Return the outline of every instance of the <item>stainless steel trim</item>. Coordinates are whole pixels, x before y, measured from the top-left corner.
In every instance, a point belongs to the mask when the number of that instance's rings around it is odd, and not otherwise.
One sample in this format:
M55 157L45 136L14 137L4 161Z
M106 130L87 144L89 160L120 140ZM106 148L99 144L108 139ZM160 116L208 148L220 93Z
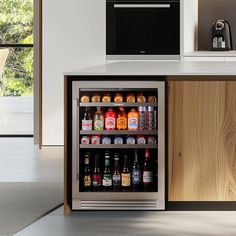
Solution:
M105 192L93 193L79 192L79 185L77 179L73 184L73 203L72 210L83 209L97 209L101 210L110 209L117 210L121 209L140 210L148 210L146 209L154 210L165 209L165 201L162 199L165 199L165 81L149 81L147 76L146 81L136 81L132 79L132 81L109 81L109 83L106 81L99 81L95 80L87 81L73 81L73 97L78 103L80 89L87 89L96 87L96 89L103 88L103 89L110 88L119 88L146 89L153 88L157 89L158 93L158 163L158 192L146 193L131 193L133 192L125 193L113 193ZM77 133L76 137L76 141L73 139L73 148L77 149L76 152L78 156L79 141L78 138L78 124L76 126L73 125L73 131ZM105 206L88 204L90 206L87 205L86 201L107 202ZM125 206L117 203L124 200L125 201L121 203L123 204L127 201L131 202ZM73 113L73 119L78 121L76 115L78 118L78 113ZM155 206L150 206L150 202L155 202ZM141 205L137 206L136 204L137 200ZM79 112L78 105L77 103L77 112ZM116 203L115 205L112 205L112 201ZM77 167L73 166L73 170ZM131 204L133 201L133 205Z
M87 210L91 209L100 210L128 210L126 209L133 210L164 210L165 206L165 202L164 200L160 200L136 201L109 201L111 200L105 201L84 201L80 199L73 199L72 204L73 211L74 210Z
M114 8L169 8L172 6L169 4L114 4Z
M141 55L138 54L134 55L106 55L106 60L175 60L179 61L180 59L180 55Z

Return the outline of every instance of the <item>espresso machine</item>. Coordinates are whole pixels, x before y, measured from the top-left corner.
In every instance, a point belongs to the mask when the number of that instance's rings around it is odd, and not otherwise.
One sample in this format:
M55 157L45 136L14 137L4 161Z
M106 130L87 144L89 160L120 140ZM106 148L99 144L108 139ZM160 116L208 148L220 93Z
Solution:
M212 25L211 31L211 36L210 49L213 51L225 51L232 50L233 48L232 42L232 38L230 26L228 22L224 20L216 20Z

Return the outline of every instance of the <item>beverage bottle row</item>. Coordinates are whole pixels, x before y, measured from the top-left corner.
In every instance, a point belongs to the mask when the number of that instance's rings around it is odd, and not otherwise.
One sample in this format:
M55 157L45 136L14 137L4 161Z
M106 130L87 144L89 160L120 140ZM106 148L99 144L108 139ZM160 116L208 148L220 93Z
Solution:
M105 156L103 172L100 167L100 156L96 152L94 163L94 168L95 169L91 170L90 161L90 154L89 152L85 154L84 162L83 185L83 190L86 191L142 191L151 191L153 188L153 182L154 182L149 150L146 148L145 155L145 159L142 168L140 166L140 161L138 156L138 152L136 149L132 168L130 168L129 163L129 156L124 152L124 158L123 167L124 168L120 169L120 157L117 151L114 155L114 167L112 171L111 166L111 161L110 152L106 150Z
M156 127L156 112L153 106L147 106L149 107L142 106L138 106L138 110L135 108L131 108L127 115L125 111L124 107L119 107L119 111L116 113L111 106L105 114L101 111L101 107L97 107L97 110L92 117L91 112L87 106L82 119L82 130L95 130L100 131L105 129L106 130L154 130Z

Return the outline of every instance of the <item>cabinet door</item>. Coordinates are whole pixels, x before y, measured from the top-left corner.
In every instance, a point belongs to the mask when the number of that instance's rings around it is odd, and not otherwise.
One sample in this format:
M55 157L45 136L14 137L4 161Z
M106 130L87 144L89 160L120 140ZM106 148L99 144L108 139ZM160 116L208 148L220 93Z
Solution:
M168 122L169 148L168 166L169 172L168 177L169 201L236 201L236 82L208 81L172 81L168 83L169 89L169 115Z

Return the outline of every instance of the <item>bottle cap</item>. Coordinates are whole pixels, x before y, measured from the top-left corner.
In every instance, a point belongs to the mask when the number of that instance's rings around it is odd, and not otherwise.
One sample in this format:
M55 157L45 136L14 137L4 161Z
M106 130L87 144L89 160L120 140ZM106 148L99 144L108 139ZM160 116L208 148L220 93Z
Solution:
M154 107L152 106L148 106L148 112L150 112L154 111Z
M141 112L146 112L146 110L147 110L145 106L139 106L138 110Z

